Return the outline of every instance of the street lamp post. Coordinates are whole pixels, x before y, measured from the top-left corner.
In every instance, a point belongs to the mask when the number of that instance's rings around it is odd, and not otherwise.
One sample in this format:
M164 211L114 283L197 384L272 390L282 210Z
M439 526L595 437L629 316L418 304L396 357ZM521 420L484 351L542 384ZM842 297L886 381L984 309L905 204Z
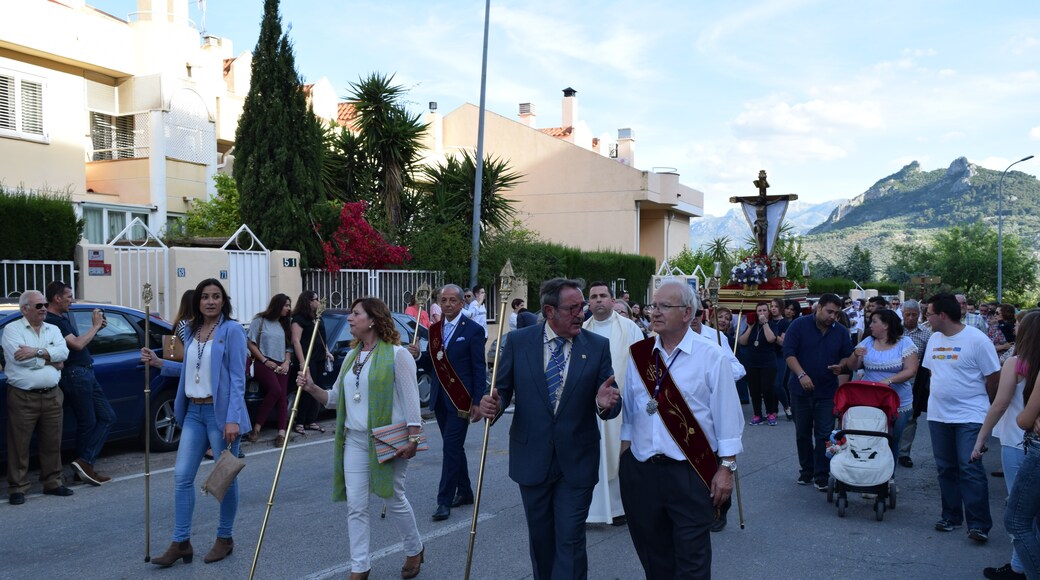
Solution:
M1009 170L1016 164L1032 159L1034 155L1030 155L1012 163L1005 169L1001 176L998 187L998 250L997 293L997 302L1002 303L1002 259L1003 250L1002 246L1003 204L1003 199L1002 186L1004 178Z

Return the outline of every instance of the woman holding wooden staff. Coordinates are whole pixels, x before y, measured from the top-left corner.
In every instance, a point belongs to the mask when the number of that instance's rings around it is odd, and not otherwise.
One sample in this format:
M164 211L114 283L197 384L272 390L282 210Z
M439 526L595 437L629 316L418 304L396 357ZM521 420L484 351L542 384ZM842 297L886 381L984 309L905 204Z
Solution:
M351 559L351 580L367 580L371 566L369 550L370 531L369 492L386 500L391 520L401 534L406 558L401 571L402 578L413 578L418 575L423 561L424 551L412 508L405 494L405 476L409 459L415 456L420 440L421 422L415 362L412 356L400 343L400 337L388 308L381 300L372 297L354 300L348 320L354 343L331 390L326 391L314 383L309 373L298 378L298 385L324 406L336 409L336 437L334 461L333 501L347 501L347 520ZM372 429L397 424L407 425L407 443L400 444L392 460L382 463L377 460L372 433Z
M175 525L172 543L163 555L150 560L154 564L168 568L181 558L186 564L193 560L193 548L190 541L192 517L195 501L195 478L207 447L216 450L228 448L237 456L240 433L252 428L244 398L247 345L246 334L241 324L230 318L232 308L225 290L218 280L210 278L199 283L192 300L192 317L185 346L184 363L164 360L147 348L141 350L141 361L161 369L162 376L179 376L177 392L174 402L175 420L182 428L175 466ZM234 547L232 531L238 505L237 479L230 486L220 504L220 514L216 542L204 559L205 563L216 562L231 554Z

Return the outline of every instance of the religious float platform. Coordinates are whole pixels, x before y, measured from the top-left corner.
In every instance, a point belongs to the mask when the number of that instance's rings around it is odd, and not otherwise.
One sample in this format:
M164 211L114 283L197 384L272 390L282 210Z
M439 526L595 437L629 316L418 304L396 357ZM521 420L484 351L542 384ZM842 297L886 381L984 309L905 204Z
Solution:
M720 288L717 306L727 307L734 312L752 310L758 302L768 302L775 298L780 298L786 300L793 300L799 302L804 310L808 293L808 288L796 287L788 280L775 280L777 284L771 284L774 280L769 280L766 284L758 285L730 285Z

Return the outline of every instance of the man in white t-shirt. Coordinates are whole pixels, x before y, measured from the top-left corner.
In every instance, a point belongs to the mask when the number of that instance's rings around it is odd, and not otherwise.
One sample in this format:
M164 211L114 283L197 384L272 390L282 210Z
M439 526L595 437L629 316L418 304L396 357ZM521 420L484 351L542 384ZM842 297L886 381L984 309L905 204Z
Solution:
M979 543L986 543L992 524L986 471L981 461L970 462L971 452L990 404L989 392L995 392L1000 367L993 344L984 333L961 322L961 310L956 297L950 294L939 294L932 297L927 306L927 317L933 331L922 359L922 365L931 371L931 387L928 402L928 419L941 494L942 518L934 525L938 531L951 531L967 521L969 538Z

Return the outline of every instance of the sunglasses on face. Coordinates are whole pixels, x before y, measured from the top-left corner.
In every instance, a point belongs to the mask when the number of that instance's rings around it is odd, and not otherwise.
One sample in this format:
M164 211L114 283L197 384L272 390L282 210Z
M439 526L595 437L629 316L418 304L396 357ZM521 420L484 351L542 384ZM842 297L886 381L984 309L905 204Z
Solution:
M44 303L38 303L33 305L29 305L36 310L41 310L47 307L48 303L46 302L42 302Z

